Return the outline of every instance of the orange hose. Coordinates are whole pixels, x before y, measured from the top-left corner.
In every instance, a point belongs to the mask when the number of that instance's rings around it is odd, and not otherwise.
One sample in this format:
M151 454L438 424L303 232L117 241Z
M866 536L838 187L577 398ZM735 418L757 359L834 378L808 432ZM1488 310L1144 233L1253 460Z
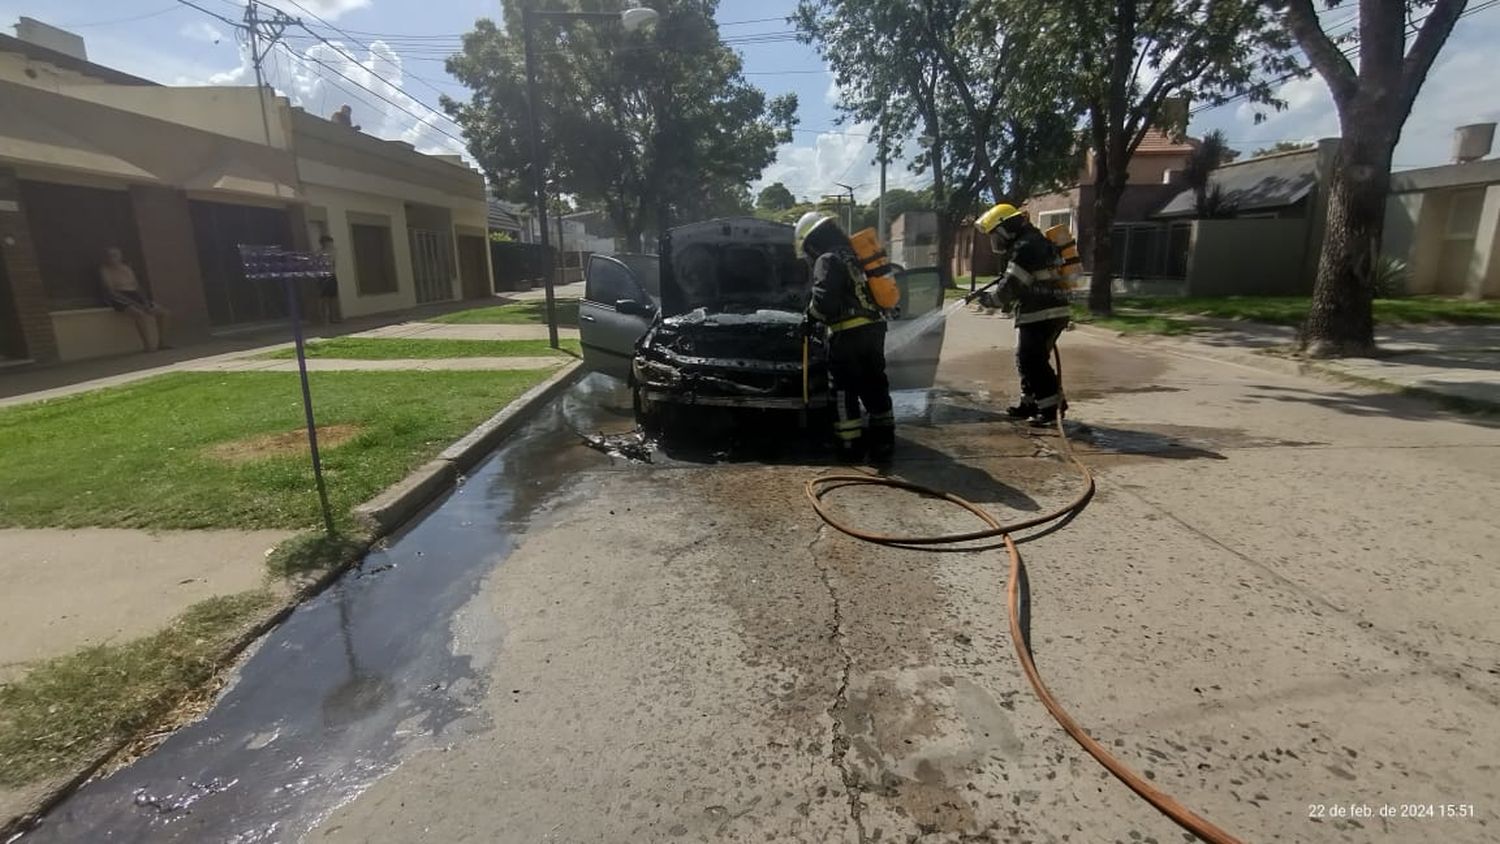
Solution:
M1086 506L1096 489L1092 472L1074 453L1059 413L1057 426L1064 453L1079 471L1085 485L1082 491L1071 503L1047 513L1007 524L1001 523L993 514L960 496L899 479L863 474L840 474L815 477L806 482L805 493L820 518L831 527L860 540L895 547L925 547L982 540L999 537L1004 543L1010 562L1007 602L1010 633L1020 665L1039 700L1062 728L1116 778L1188 832L1211 844L1241 844L1240 840L1149 783L1100 744L1064 709L1042 681L1020 623L1020 581L1025 567L1011 533L1073 516ZM905 536L865 532L841 522L828 512L821 498L833 489L859 485L894 487L948 501L970 512L988 526L985 530L939 536ZM1054 346L1054 358L1061 376L1061 357Z

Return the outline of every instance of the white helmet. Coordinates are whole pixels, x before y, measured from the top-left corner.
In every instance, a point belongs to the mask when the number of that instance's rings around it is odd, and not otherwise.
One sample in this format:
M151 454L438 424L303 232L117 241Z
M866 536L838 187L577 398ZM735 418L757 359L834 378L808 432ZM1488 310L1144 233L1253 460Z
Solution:
M797 255L809 254L806 251L809 237L813 235L814 231L827 224L837 230L837 223L832 215L824 212L810 211L801 216L796 223L794 229L794 249Z

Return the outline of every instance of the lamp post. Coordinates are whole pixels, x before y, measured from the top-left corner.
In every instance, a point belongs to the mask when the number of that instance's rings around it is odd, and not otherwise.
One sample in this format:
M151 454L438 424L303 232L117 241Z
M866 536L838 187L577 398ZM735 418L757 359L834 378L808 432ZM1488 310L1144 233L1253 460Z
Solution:
M527 116L532 154L532 181L540 232L540 243L544 249L550 249L545 188L545 160L538 122L538 96L533 29L533 19L542 18L558 20L619 21L627 31L635 31L657 20L658 14L654 9L630 8L617 13L543 11L533 8L533 0L524 0L521 9L527 89ZM551 348L559 348L559 342L556 316L553 272L549 272L544 278L545 308Z

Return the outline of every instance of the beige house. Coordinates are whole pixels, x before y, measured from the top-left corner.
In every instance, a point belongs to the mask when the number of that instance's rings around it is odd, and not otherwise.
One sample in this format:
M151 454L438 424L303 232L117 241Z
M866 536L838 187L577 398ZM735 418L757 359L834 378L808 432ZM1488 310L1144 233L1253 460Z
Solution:
M1457 163L1393 173L1387 209L1383 247L1385 254L1408 262L1406 286L1408 293L1462 296L1473 298L1500 298L1500 159L1482 159L1490 152L1495 124L1459 128L1455 143Z
M0 360L71 360L140 350L132 324L107 305L98 280L98 264L106 247L119 247L152 298L173 312L171 342L179 345L286 317L285 293L271 285L246 282L238 264L240 243L312 249L323 232L335 237L341 306L345 316L394 311L429 302L489 294L484 178L455 158L424 155L399 142L384 141L291 108L286 100L245 87L166 87L86 61L78 38L31 21L17 30L36 36L31 41L0 35L0 207Z

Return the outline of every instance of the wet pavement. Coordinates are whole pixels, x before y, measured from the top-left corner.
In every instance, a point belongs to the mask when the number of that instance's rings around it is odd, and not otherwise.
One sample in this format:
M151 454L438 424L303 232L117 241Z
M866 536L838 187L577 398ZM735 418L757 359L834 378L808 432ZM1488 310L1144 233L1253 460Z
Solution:
M133 765L84 787L26 841L931 841L1177 841L1183 833L1113 781L1056 728L1015 669L1004 618L1005 557L999 553L937 555L869 546L823 528L801 498L801 484L826 461L792 429L753 425L732 435L710 413L696 426L709 444L667 442L644 457L626 394L612 382L592 376L564 395L428 514L266 638L212 711ZM1027 546L1034 646L1046 681L1086 727L1160 787L1251 841L1493 841L1500 668L1493 660L1500 580L1483 558L1498 538L1487 514L1500 454L1493 430L1384 396L1313 389L1307 381L1177 361L1070 334L1063 339L1075 416L1068 429L1101 477L1097 501L1068 528ZM900 444L894 474L1006 511L1037 512L1072 498L1077 480L1057 458L1055 436L1006 422L1009 327L962 319L938 389L897 394ZM856 488L832 504L856 523L914 534L972 527L965 517L928 500ZM1307 817L1309 806L1417 802L1473 804L1477 817L1364 827Z
M28 842L280 841L298 837L323 815L393 768L406 753L485 727L473 712L499 640L497 620L466 608L484 578L506 558L532 518L576 478L575 469L603 460L580 446L574 430L629 425L629 403L611 382L594 376L577 384L404 532L389 539L324 593L302 606L255 648L209 715L177 732L155 751L118 772L84 786L22 839ZM455 628L461 625L467 642L482 642L492 647L454 654Z

